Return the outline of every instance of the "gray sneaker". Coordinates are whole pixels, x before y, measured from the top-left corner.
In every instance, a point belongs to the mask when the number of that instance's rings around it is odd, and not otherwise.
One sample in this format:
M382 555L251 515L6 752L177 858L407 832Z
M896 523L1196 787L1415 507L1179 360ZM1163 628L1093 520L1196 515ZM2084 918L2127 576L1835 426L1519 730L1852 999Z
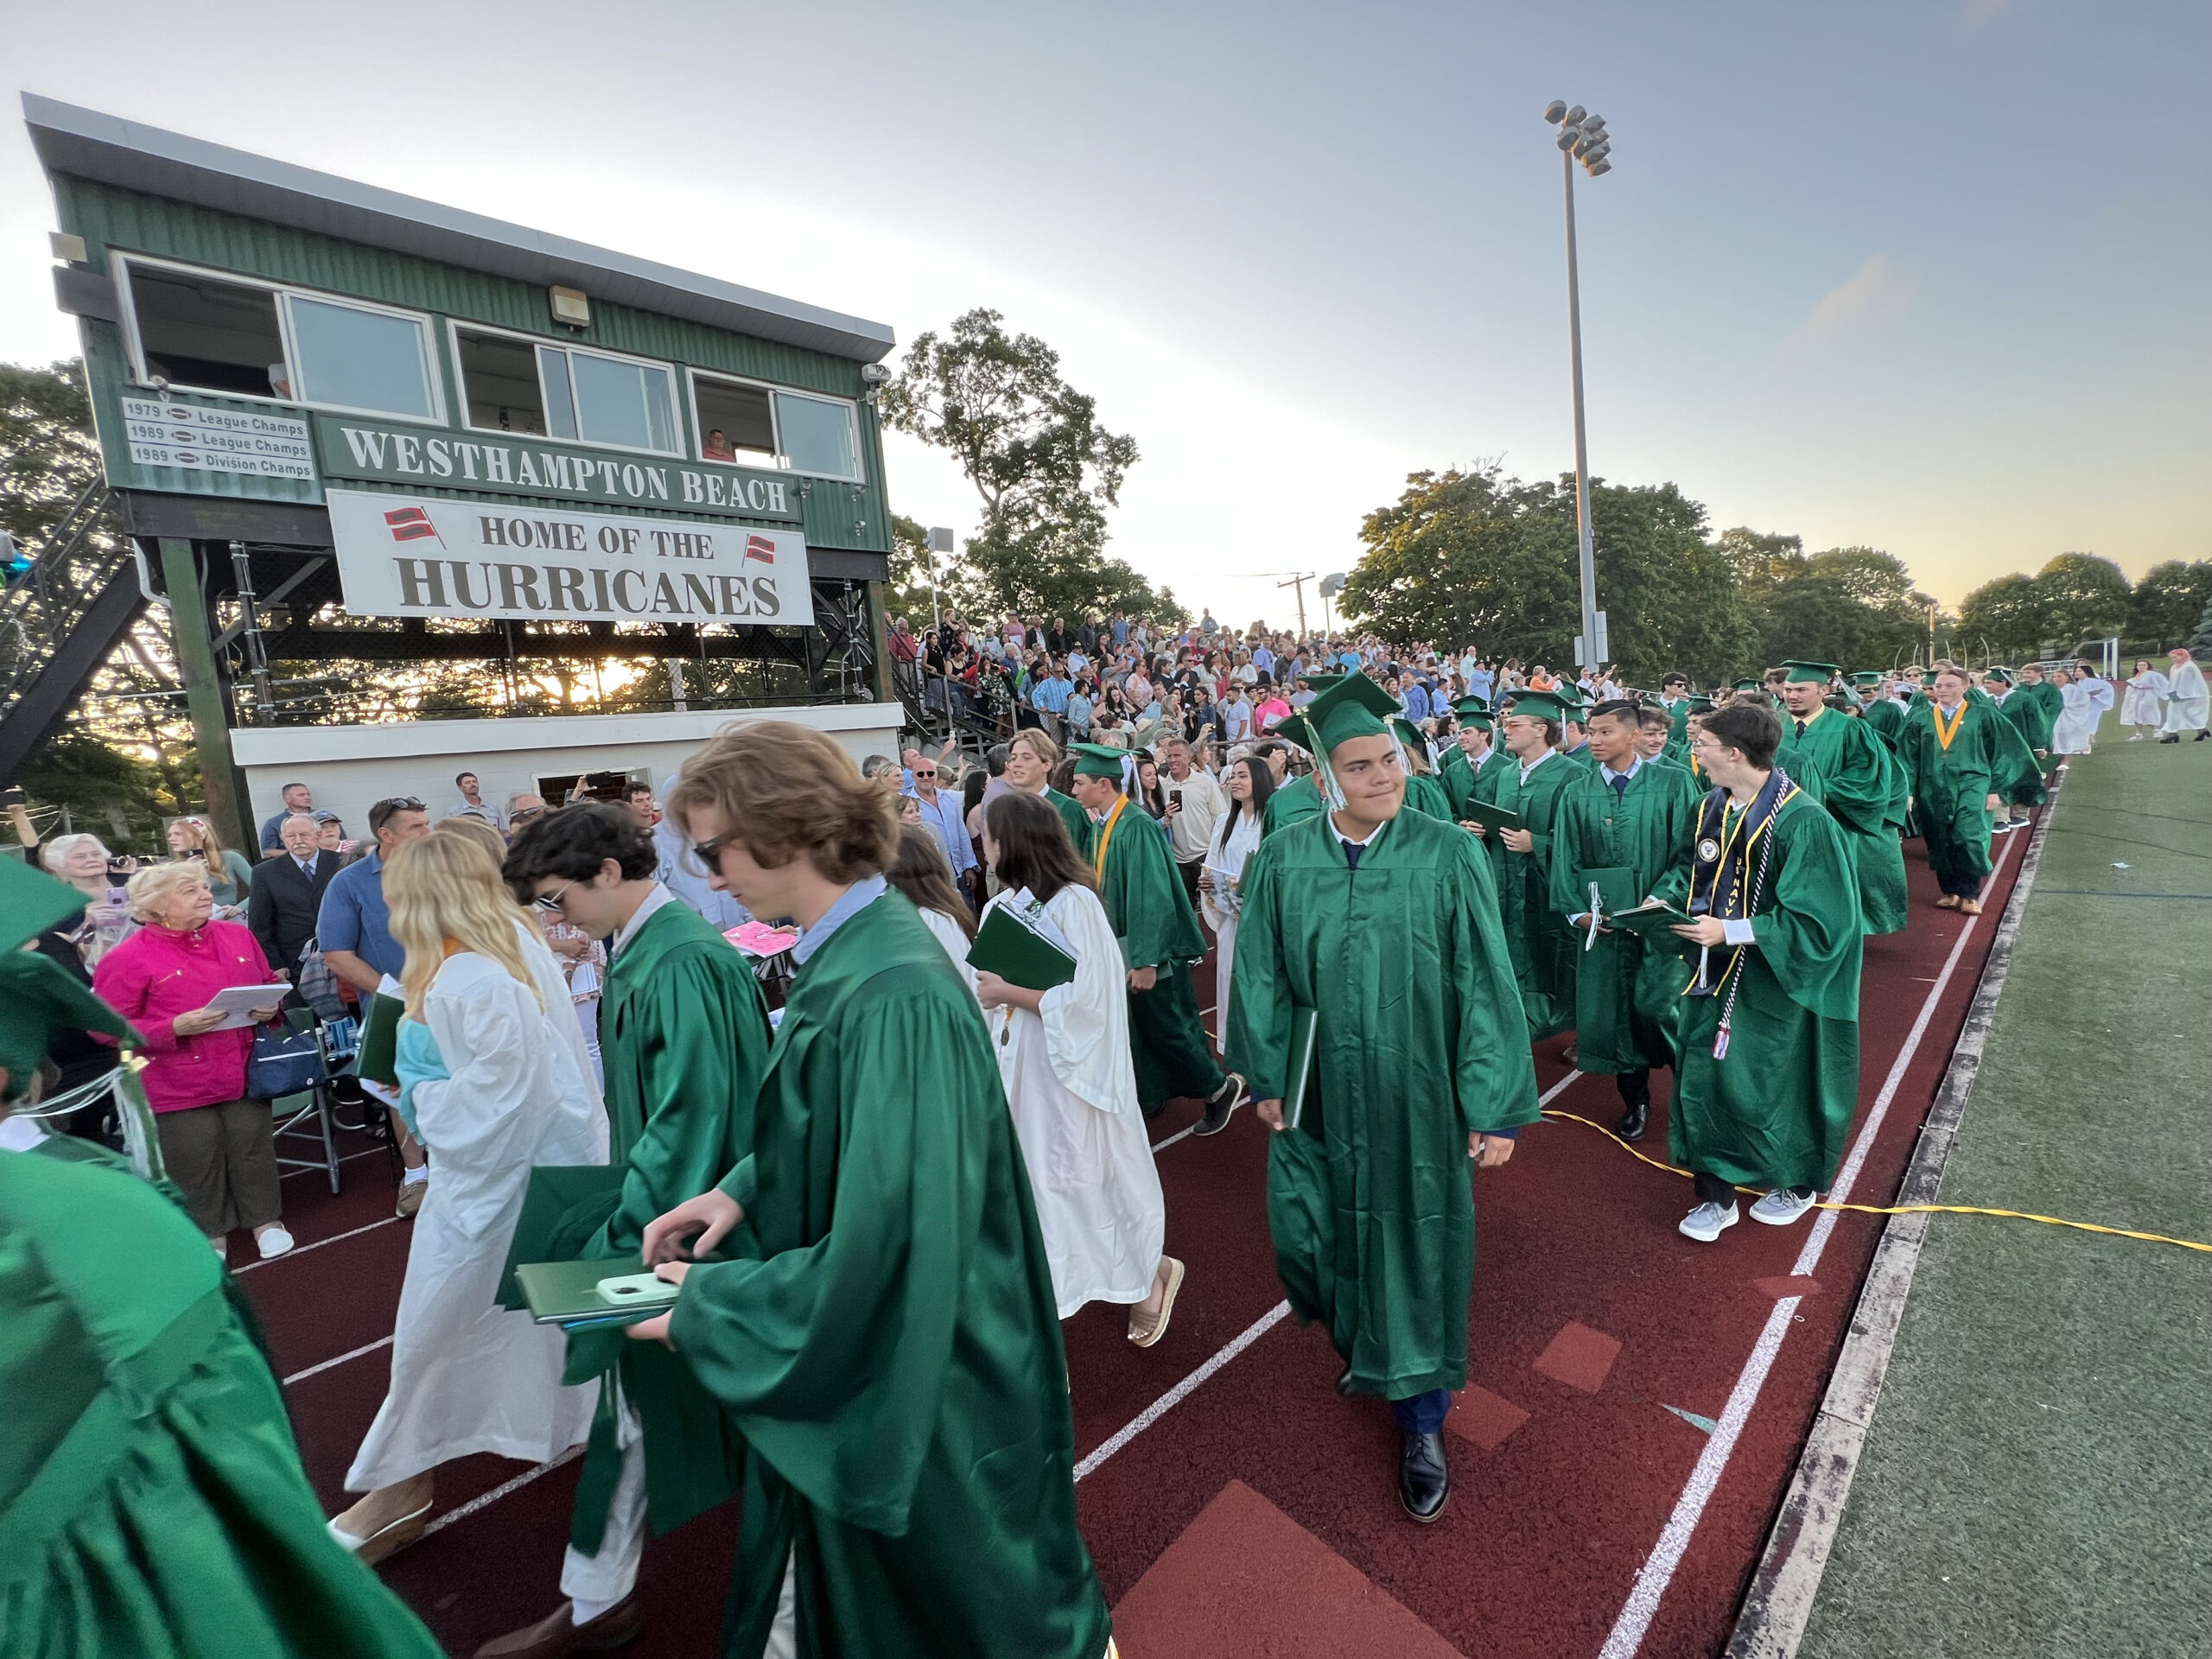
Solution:
M1773 1189L1751 1205L1751 1214L1753 1219L1764 1224L1777 1226L1788 1225L1802 1217L1813 1205L1817 1195L1810 1192L1802 1197L1787 1187Z
M1678 1231L1684 1236L1702 1243L1714 1243L1724 1230L1737 1224L1740 1218L1739 1207L1732 1201L1724 1207L1714 1202L1700 1203L1678 1225Z

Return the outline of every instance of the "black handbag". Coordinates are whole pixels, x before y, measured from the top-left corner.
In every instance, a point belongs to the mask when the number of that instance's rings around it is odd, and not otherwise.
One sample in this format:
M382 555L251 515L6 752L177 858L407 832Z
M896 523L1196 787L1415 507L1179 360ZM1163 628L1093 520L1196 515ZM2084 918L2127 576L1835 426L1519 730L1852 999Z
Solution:
M247 1070L245 1093L251 1098L271 1101L311 1090L323 1077L322 1056L315 1033L278 1029L257 1033Z

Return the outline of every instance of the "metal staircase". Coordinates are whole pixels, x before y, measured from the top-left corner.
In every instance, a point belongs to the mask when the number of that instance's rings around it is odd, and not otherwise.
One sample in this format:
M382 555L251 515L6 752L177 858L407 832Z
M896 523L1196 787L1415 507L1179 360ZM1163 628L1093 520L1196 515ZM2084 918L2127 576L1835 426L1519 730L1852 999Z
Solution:
M96 536L107 507L109 492L104 481L94 481L54 527L29 568L15 575L0 595L0 784L12 783L21 767L48 741L147 603L132 546L121 535Z

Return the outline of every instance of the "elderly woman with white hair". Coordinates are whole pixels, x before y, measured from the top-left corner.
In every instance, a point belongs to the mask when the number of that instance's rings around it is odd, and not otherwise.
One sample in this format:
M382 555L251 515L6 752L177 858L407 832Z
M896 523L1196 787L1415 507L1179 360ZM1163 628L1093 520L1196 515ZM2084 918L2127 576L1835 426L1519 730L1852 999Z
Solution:
M105 954L93 972L93 990L144 1036L147 1065L141 1077L169 1177L183 1192L188 1210L219 1255L227 1255L227 1235L238 1228L250 1229L264 1259L290 1251L295 1241L279 1220L281 1202L270 1103L246 1095L246 1073L255 1034L251 1026L220 1029L227 1016L209 1003L226 988L272 985L275 981L259 943L243 924L213 919L213 899L204 864L181 861L140 868L130 880L127 902L140 929ZM274 1018L283 991L277 987L266 1007L250 1011L257 1021Z
M87 969L95 967L102 957L130 931L131 924L123 880L111 873L112 855L98 836L86 832L60 836L46 842L40 850L40 861L48 872L69 884L86 897L85 919L71 934ZM124 861L127 867L135 868L135 861Z

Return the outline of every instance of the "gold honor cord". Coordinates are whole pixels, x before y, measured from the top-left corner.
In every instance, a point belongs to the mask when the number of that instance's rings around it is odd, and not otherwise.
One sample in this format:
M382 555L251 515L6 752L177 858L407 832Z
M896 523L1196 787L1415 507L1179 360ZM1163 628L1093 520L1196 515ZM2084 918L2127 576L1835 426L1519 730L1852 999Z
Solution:
M2018 1219L2088 1232L2171 1245L2212 1255L2212 1244L2144 1231L2107 1226L1999 1208L1946 1205L1920 1205L1885 1207L1815 1200L1810 1208L1874 1215L1953 1213ZM1548 1108L1541 1113L1544 1117L1574 1122L1598 1131L1643 1164L1685 1179L1692 1179L1692 1173L1651 1158L1599 1123L1572 1113ZM1760 1189L1738 1186L1736 1191L1758 1197Z

